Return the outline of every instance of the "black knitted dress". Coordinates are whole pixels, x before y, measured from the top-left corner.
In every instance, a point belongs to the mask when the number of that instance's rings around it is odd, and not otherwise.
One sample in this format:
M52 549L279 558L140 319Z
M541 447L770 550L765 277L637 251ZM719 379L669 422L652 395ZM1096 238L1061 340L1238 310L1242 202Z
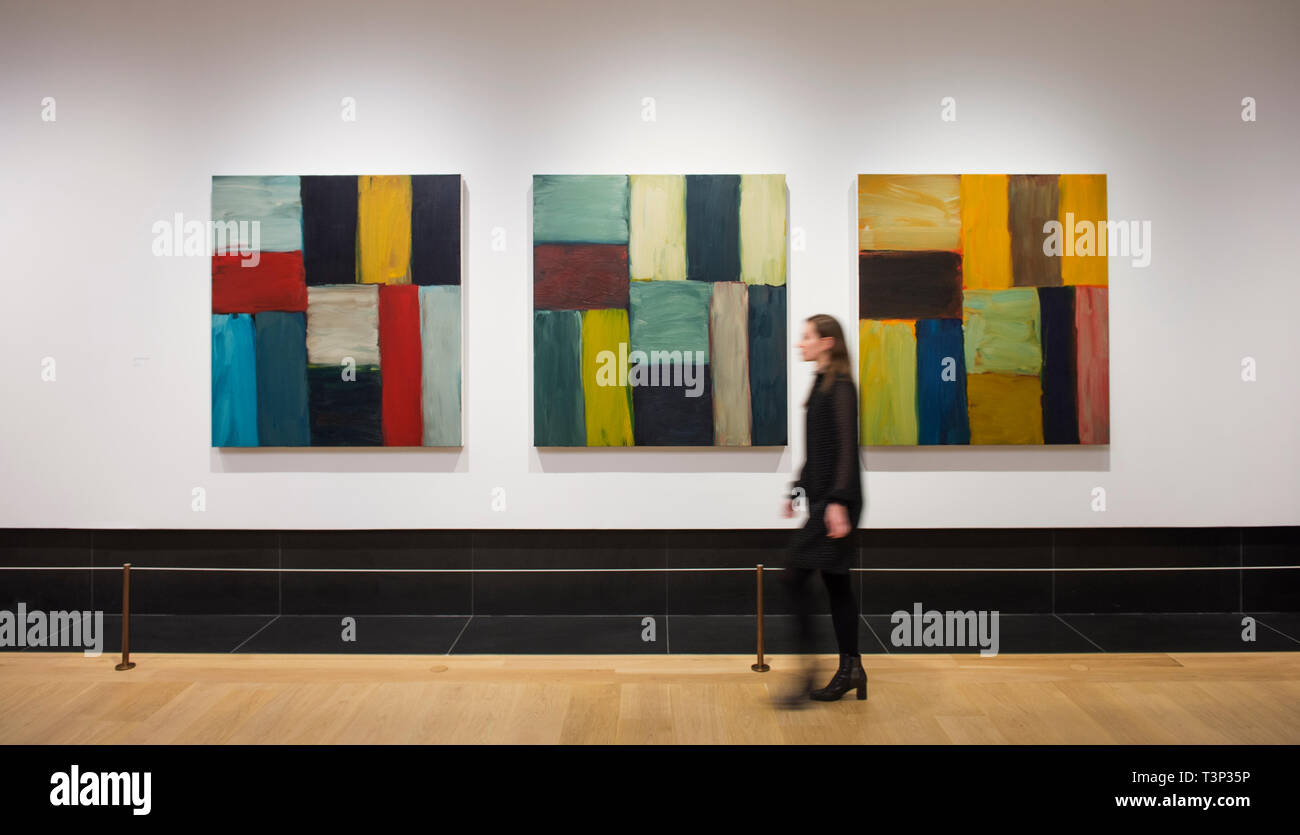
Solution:
M850 377L840 374L825 393L821 388L826 371L817 375L806 411L805 430L805 463L798 478L791 486L792 497L800 487L806 494L809 514L807 522L794 536L787 561L789 566L824 570L833 573L847 573L853 562L853 543L863 507L858 437L858 399L856 387ZM829 537L825 521L826 505L832 502L845 505L850 528L848 535L838 539Z

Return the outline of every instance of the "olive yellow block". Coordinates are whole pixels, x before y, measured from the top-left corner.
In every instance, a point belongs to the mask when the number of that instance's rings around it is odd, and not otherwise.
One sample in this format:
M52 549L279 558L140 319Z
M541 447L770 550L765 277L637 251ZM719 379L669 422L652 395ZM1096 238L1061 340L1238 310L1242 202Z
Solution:
M626 383L626 372L611 374L601 372L611 367L601 353L607 351L618 357L626 355L626 348L620 353L620 343L626 346L629 342L629 328L627 311L622 309L596 309L583 311L581 334L581 363L587 442L587 446L635 446L632 422L632 406L631 389Z
M968 409L971 444L1044 444L1041 401L1042 389L1040 377L1035 375L998 373L982 373L966 375Z
M881 320L859 319L860 445L916 445L919 437L919 420L917 412L916 381L917 356L914 320Z

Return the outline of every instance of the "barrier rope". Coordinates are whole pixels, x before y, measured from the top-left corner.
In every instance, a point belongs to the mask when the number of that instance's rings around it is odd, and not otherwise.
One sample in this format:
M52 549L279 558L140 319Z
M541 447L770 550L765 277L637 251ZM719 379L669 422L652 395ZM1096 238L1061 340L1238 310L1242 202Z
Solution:
M681 572L754 572L756 580L756 626L757 660L750 668L757 672L766 672L771 668L764 661L764 626L763 575L765 570L785 570L781 567L767 568L762 564L750 567L608 568L568 568L462 569L300 568L138 566L127 563L120 566L0 566L0 570L47 571L121 571L123 584L122 601L122 660L114 669L126 672L137 665L129 659L130 577L133 571L332 573L602 573L610 572L633 573ZM937 568L899 568L895 567L851 568L850 571L863 573L888 572L1043 572L1197 571L1290 570L1300 569L1300 565L1272 565L1268 566L1105 567Z

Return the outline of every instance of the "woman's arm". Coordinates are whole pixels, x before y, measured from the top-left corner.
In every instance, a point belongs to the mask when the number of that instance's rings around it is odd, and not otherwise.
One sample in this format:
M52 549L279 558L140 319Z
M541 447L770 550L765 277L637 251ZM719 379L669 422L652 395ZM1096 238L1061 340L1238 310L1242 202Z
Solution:
M850 378L841 377L835 381L832 406L837 450L834 476L828 496L828 502L847 506L860 492L860 477L856 458L858 454L858 427L856 390Z
M804 464L800 469L799 475L795 481L791 483L789 492L792 499L797 497L802 494L806 494L805 476L806 468L806 459Z

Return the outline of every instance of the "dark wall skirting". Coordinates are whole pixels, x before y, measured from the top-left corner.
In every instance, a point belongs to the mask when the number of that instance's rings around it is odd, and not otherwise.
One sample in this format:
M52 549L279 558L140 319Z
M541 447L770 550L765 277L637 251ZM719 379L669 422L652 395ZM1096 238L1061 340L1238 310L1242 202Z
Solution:
M1083 613L1300 612L1300 570L1242 570L1247 567L1300 564L1300 527L903 530L863 530L856 533L859 568L1035 568L1033 572L948 571L855 573L863 614L884 615L920 604L926 609L997 610L1006 614ZM31 566L34 570L0 571L0 609L87 610L120 611L121 577L118 571L37 571L34 566L140 566L293 568L588 569L641 569L781 566L791 530L471 530L275 531L0 529L0 566ZM553 573L450 573L134 572L131 611L143 615L747 615L755 612L754 572L592 572ZM790 612L777 574L769 574L765 599L769 615ZM1180 569L1155 571L1061 571L1080 567ZM1198 571L1196 567L1227 567L1232 570Z

